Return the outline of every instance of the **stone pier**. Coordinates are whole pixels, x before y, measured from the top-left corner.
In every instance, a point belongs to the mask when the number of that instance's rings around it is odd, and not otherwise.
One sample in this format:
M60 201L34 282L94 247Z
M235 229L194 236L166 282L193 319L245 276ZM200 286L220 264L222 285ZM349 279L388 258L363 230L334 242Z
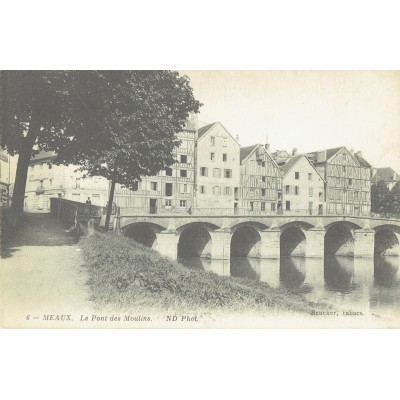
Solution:
M171 231L167 230L156 234L157 239L157 243L154 249L158 251L160 254L173 260L177 260L178 244L179 237L176 231Z
M375 230L368 228L365 229L353 230L354 240L354 257L361 257L370 258L374 256L374 242Z
M280 237L281 233L280 229L276 228L265 230L259 232L261 239L261 244L259 252L259 257L262 258L280 259Z
M305 257L312 258L324 258L324 250L325 228L312 228L304 232L306 238L306 242Z
M211 239L211 259L224 260L230 259L231 238L231 234L230 230L222 229L218 230L209 232Z

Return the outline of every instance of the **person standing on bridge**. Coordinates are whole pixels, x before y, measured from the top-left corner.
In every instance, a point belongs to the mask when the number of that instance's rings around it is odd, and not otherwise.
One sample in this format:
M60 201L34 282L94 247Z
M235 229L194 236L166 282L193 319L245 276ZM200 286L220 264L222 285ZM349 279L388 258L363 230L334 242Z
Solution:
M86 199L86 204L85 209L86 213L90 215L91 213L91 201L89 196L87 200Z

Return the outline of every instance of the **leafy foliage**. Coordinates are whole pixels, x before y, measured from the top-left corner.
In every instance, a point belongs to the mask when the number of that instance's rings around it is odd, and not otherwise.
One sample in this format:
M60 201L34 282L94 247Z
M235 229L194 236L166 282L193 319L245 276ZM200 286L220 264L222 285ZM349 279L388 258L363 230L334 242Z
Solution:
M387 187L384 181L380 181L376 184L372 184L371 187L371 211L376 213L388 211L389 210L385 210L386 206L385 204L385 200L389 194L391 192L390 191Z

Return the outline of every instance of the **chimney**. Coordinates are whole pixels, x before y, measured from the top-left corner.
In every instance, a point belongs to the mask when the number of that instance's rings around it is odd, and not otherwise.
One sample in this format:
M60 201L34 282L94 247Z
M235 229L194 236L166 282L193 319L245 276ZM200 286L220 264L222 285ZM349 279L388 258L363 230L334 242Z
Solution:
M267 152L269 152L270 148L270 145L268 141L268 135L266 135L266 139L264 147Z
M292 156L296 156L298 152L298 149L297 148L293 148L292 152Z
M362 151L358 151L356 154L358 157L363 158L362 155Z
M237 133L236 138L236 140L239 144L239 136Z

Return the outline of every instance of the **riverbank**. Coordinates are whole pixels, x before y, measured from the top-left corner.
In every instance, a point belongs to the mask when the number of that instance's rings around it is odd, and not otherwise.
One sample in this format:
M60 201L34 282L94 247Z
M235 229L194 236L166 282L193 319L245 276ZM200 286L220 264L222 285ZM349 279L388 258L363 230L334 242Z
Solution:
M269 287L266 283L243 278L220 276L214 273L201 270L191 269L161 256L160 254L129 239L112 233L104 234L97 233L93 236L84 238L80 243L90 278L88 282L91 293L91 299L98 307L109 307L120 310L126 310L162 312L213 312L235 314L255 313L259 315L284 314L310 315L312 311L330 309L329 305L315 303L308 301L302 296L286 289Z

